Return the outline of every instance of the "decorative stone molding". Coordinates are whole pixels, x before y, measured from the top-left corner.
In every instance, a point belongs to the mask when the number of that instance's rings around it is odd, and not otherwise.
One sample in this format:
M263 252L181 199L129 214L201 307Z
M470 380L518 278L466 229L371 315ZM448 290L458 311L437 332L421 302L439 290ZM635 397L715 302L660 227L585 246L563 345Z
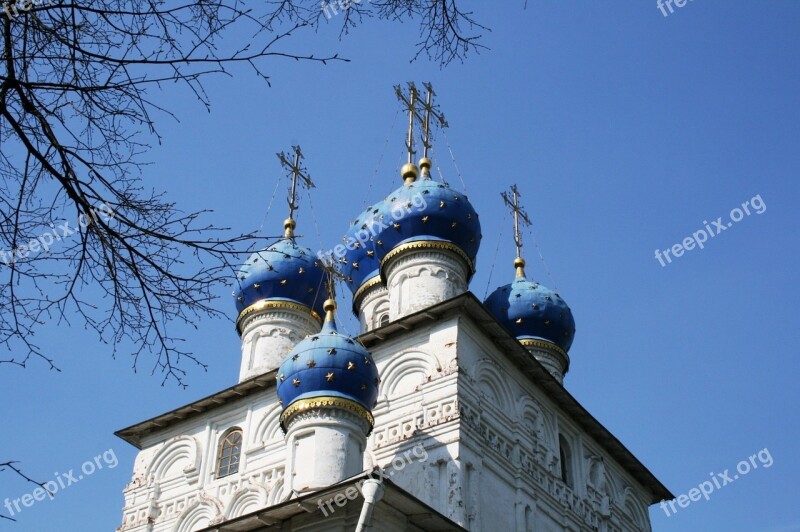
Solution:
M211 525L223 518L223 507L221 502L215 498L211 497L204 493L201 493L198 499L186 508L180 516L173 530L175 532L191 532Z
M156 453L147 469L146 477L148 482L157 481L175 476L177 471L185 477L188 483L193 484L198 480L201 460L200 448L195 438L188 436L177 436L166 442L160 450ZM176 469L180 465L184 465L181 470Z
M442 369L435 355L418 350L399 353L388 362L380 368L382 383L380 390L381 396L390 399L399 395L406 395L418 390L421 385L432 380L437 376L442 374Z

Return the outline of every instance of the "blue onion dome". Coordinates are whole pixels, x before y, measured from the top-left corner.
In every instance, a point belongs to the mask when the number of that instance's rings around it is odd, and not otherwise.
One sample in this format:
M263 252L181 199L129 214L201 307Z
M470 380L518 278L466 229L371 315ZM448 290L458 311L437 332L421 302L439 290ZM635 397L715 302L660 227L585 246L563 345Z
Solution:
M517 276L513 282L497 289L485 300L484 305L497 320L519 340L533 339L547 341L567 353L573 341L575 332L575 323L571 310L558 293L538 283L527 279L524 270L525 261L518 257L515 261Z
M236 307L239 312L239 321L249 312L265 307L272 303L292 303L306 306L315 317L321 321L324 314L322 293L324 272L317 258L311 250L297 244L294 234L295 222L290 218L284 222L285 232L284 237L263 250L253 253L242 266L237 274L237 287L233 294L236 299Z
M345 278L348 287L355 295L362 286L379 277L379 263L375 248L375 236L380 227L380 219L385 216L385 205L383 199L374 205L367 207L351 224L344 238L344 257L337 257L341 265L341 271Z
M292 415L308 409L328 406L346 409L364 417L373 426L374 422L371 412L377 401L380 379L372 356L362 345L352 338L338 333L334 315L336 304L331 298L325 301L326 318L320 333L305 338L292 350L277 371L277 393L283 408L281 424L285 429L285 424Z
M413 178L413 173L403 169L405 180L403 185L388 196L384 201L384 215L382 228L375 238L375 246L376 254L383 267L386 260L411 247L423 247L427 246L449 249L460 255L469 264L469 278L474 272L476 258L482 237L479 217L466 195L455 190L448 185L431 180L426 168L427 159L422 159L423 177L418 180Z

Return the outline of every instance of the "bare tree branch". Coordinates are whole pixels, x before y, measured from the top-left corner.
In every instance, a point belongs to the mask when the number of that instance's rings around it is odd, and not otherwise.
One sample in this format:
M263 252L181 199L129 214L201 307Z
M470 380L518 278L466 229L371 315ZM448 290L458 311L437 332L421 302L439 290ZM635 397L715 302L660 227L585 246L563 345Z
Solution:
M344 36L366 17L419 20L421 40L416 55L424 54L443 65L481 48L473 31L485 30L451 0L408 0L338 1L327 6L307 0L267 0L250 7L242 0L95 0L91 2L10 0L0 16L0 147L0 342L9 353L0 363L25 367L35 358L57 371L57 360L34 343L37 330L49 323L76 323L94 331L116 353L118 349L129 350L135 370L143 353L155 356L151 371L160 373L164 379L184 386L185 364L206 368L171 332L170 323L195 324L199 317L224 315L213 305L217 284L231 282L240 253L252 250L255 234L236 234L204 222L207 212L183 212L160 192L144 187L142 179L148 168L142 158L152 139L161 142L155 123L160 116L174 116L156 100L166 82L184 87L207 109L211 104L201 81L214 74L232 76L244 67L269 84L268 66L277 59L319 62L346 61L335 54L292 53L286 47L297 32L339 22Z

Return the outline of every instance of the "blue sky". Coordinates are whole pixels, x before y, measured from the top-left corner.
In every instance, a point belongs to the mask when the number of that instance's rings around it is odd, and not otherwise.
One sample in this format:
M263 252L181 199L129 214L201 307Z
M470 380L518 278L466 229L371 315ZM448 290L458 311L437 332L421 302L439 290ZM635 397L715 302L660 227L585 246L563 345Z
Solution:
M800 514L794 496L800 464L795 451L798 434L797 285L800 148L800 2L695 0L664 18L654 0L601 2L521 1L475 5L475 17L491 28L483 40L490 49L444 69L426 61L411 62L417 29L414 23L367 22L340 43L334 26L300 35L288 46L292 51L339 52L353 61L325 66L276 60L270 63L271 89L243 70L234 77L208 80L214 109L209 114L183 89L168 86L156 96L181 119L160 118L163 143L147 153L146 184L165 191L186 210L213 208L212 221L244 232L265 223L264 235L276 234L287 212L282 196L266 212L280 173L274 153L299 142L317 187L297 218L306 246L327 249L339 242L350 221L364 207L400 185L404 127L391 86L408 81L432 81L451 127L445 132L468 193L482 220L484 237L471 290L479 296L512 279L513 241L499 193L515 182L533 222L538 249L527 238L528 275L557 288L573 309L578 327L565 386L678 496L766 448L774 460L668 518L657 506L650 510L654 531L723 530L777 532L800 530ZM136 450L112 436L114 431L232 385L237 381L240 354L229 287L219 286L220 308L227 309L230 320L205 320L177 332L209 367L208 373L190 368L187 391L150 376L148 358L134 374L126 357L111 358L109 349L79 327L53 325L41 330L37 341L52 351L63 371L57 374L36 363L26 370L1 367L2 457L20 460L30 474L46 481L110 449L118 460L56 496L24 510L15 524L0 521L7 530L113 530L121 523L122 489L129 480ZM766 206L663 267L653 254L674 245L758 195ZM451 184L463 188L443 136L438 136L433 160ZM15 498L31 489L6 474L0 476L0 496ZM353 331L348 298L342 293L340 319Z

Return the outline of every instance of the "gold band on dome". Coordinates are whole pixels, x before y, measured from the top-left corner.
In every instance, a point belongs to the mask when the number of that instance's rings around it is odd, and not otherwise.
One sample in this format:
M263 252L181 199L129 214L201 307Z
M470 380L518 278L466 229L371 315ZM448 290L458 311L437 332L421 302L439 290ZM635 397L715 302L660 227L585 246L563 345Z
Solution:
M376 286L382 284L382 280L379 273L362 284L359 288L355 293L353 297L353 306L354 310L360 306L360 298L365 295L367 291Z
M261 300L249 306L240 312L236 321L236 327L237 331L241 336L241 323L246 317L253 313L268 309L284 309L293 310L301 312L308 312L312 318L316 319L321 325L323 320L314 310L305 305L288 301L274 300Z
M360 404L352 400L339 397L325 396L299 400L293 403L282 412L280 419L280 426L285 428L285 423L293 416L300 413L315 409L324 408L337 408L351 412L366 420L369 424L371 429L374 425L374 418L370 412Z
M424 250L428 249L435 250L447 250L455 253L465 260L468 266L470 277L474 272L474 263L464 251L458 246L450 242L444 241L429 241L415 241L399 245L390 251L383 259L380 264L381 277L384 277L384 269L393 258L402 253L409 250Z
M548 350L554 351L565 358L568 365L570 360L567 353L561 348L555 344L547 341L529 338L524 338L517 340L525 347L533 347Z

